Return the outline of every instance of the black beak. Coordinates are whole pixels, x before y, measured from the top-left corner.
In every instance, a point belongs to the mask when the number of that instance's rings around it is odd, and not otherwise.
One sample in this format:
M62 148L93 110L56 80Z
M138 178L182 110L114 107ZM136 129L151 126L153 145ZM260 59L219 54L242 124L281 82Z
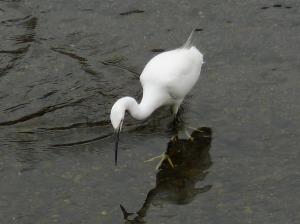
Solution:
M119 136L120 135L121 125L119 127L115 132L115 137L114 135L115 139L115 165L117 165L118 151Z

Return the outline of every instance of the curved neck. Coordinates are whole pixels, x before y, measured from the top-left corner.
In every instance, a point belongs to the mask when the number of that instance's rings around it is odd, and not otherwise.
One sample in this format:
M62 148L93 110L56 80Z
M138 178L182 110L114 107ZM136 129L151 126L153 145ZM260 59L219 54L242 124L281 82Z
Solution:
M144 94L141 102L139 105L137 102L134 98L130 97L123 97L122 99L124 103L125 110L126 110L130 113L132 117L138 120L142 120L145 119L151 115L156 109L162 105L161 102L156 100L155 97L145 97L145 95Z

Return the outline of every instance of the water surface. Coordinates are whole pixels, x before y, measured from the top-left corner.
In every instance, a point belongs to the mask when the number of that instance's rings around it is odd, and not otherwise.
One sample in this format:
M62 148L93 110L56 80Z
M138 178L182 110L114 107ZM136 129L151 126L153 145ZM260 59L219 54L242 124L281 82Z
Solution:
M270 0L236 1L203 0L199 1L101 1L89 0L81 1L1 0L0 5L0 168L0 223L129 223L137 217L143 206L147 205L147 211L143 218L146 223L296 223L299 218L299 170L300 90L299 66L300 4L295 0L276 2ZM138 122L126 117L120 143L119 164L114 167L112 130L109 119L110 107L119 97L129 95L139 99L142 92L138 77L147 61L160 52L180 46L193 28L197 28L197 45L204 55L205 62L200 80L183 104L181 115L185 122L195 127L209 127L212 132L212 139L207 152L197 155L204 147L182 143L190 149L182 161L188 162L192 151L199 163L185 176L169 169L155 170L156 163L145 163L144 161L165 152L176 133L173 129L169 108L161 108L146 121ZM174 188L168 187L184 177L187 183ZM149 200L149 192L158 192L153 199ZM184 141L185 135L181 132L178 139Z

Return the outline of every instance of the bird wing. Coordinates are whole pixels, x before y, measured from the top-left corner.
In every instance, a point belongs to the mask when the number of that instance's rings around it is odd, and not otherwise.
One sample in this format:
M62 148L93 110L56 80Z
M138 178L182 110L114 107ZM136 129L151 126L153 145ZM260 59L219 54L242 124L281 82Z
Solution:
M162 91L167 91L171 95L183 98L191 89L198 79L203 61L203 57L196 47L193 47L189 49L177 49L159 54L150 60L144 69L140 77L140 79L143 89L148 88L158 88Z

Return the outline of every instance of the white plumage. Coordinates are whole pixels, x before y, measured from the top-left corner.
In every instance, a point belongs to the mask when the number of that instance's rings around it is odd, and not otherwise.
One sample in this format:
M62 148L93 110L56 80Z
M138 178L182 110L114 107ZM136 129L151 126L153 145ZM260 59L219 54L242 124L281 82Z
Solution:
M126 110L130 113L133 118L140 120L146 119L148 117L158 108L164 105L171 105L173 109L173 113L176 114L184 98L189 92L198 80L203 62L203 56L197 48L192 43L193 31L184 46L180 48L173 50L161 53L152 58L146 65L140 77L140 81L143 88L143 96L139 105L133 97L124 97L116 101L111 110L110 118L114 129L117 131L116 148L117 151L119 131L121 130Z

